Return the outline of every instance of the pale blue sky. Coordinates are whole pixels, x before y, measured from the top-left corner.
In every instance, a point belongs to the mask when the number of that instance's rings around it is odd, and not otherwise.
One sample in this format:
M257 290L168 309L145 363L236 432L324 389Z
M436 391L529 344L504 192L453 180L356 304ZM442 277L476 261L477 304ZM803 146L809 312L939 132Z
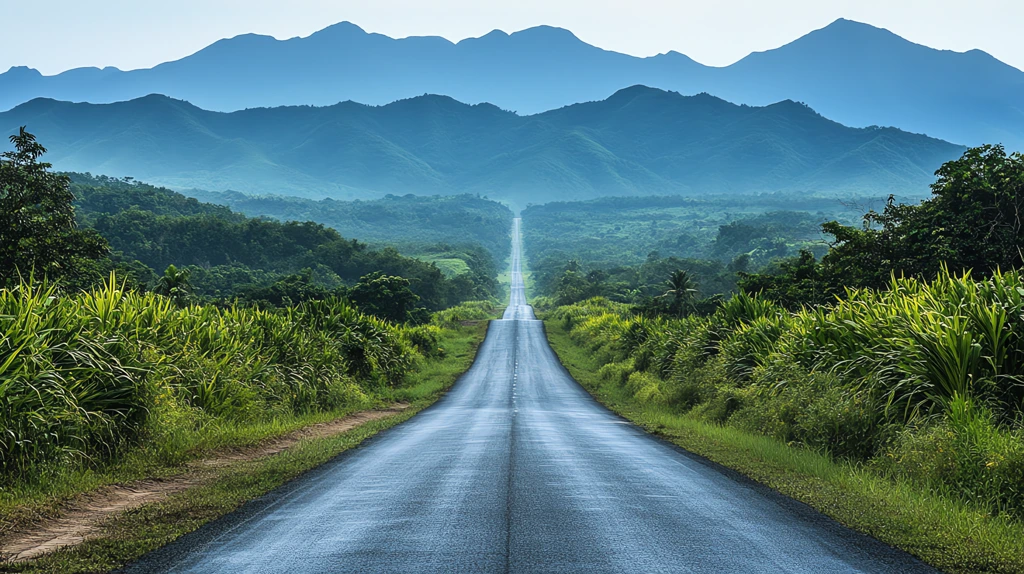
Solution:
M980 48L1019 68L1024 68L1024 0L514 0L90 0L0 0L0 72L12 65L30 65L50 75L73 67L113 65L123 69L146 67L187 55L221 38L252 32L283 38L303 36L344 19L371 31L393 36L438 35L454 40L482 35L493 29L515 31L542 23L571 29L583 40L603 48L641 56L676 50L708 65L727 65L753 51L775 48L840 17L867 22L931 47L961 51Z

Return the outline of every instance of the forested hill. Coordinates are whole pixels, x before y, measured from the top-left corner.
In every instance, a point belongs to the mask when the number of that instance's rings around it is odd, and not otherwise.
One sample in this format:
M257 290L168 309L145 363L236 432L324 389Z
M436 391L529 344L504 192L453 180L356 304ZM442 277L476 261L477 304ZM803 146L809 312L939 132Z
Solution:
M738 106L706 94L691 97L639 86L620 91L604 101L584 103L525 118L486 104L470 106L442 96L423 96L375 108L350 102L322 108L298 107L247 110L228 114L206 111L184 102L157 95L110 105L76 104L39 99L0 114L0 131L7 135L24 126L48 143L50 159L58 169L127 175L173 187L343 198L378 197L388 194L477 193L519 205L611 195L750 192L795 190L824 192L925 193L939 165L962 154L963 147L890 128L852 129L830 121L802 104L786 101L765 107Z
M240 297L278 304L337 290L375 272L405 278L426 309L440 309L468 300L488 299L498 295L496 256L474 241L458 246L464 273L446 276L435 264L402 254L392 247L373 247L358 240L345 238L336 230L311 221L278 221L245 217L224 206L205 203L173 191L139 182L85 174L71 174L77 217L81 226L97 230L110 245L111 256L84 270L79 283L99 282L112 267L131 281L150 288L169 265L187 269L198 296L225 299ZM495 204L505 212L485 222L507 237L513 215L505 207ZM419 237L417 230L430 223L414 220L413 213L406 213L404 238ZM442 252L453 248L422 243L417 248L430 252Z

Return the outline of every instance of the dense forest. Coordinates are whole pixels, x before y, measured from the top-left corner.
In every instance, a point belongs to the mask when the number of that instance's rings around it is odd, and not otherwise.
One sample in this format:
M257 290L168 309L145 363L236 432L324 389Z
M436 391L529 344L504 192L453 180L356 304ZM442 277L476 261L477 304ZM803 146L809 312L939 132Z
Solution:
M826 246L820 224L833 219L854 224L866 210L885 206L885 195L844 197L803 193L772 193L752 195L733 195L609 197L579 202L554 202L529 206L522 211L525 246L533 262L552 256L576 259L588 265L633 264L643 262L651 251L684 258L711 258L725 260L740 253L750 253L761 261L805 247L824 253Z
M249 218L226 207L200 202L173 191L134 181L72 173L70 190L75 196L76 218L83 229L95 230L110 246L109 256L88 265L82 265L67 279L79 285L97 285L114 267L140 287L153 288L161 279L160 275L172 265L188 274L188 281L194 296L224 300L234 299L277 304L325 297L329 293L344 296L345 287L355 285L361 277L376 273L403 278L427 310L438 310L466 300L489 299L498 295L496 262L490 251L472 242L457 248L461 273L445 273L435 264L402 254L392 247L376 248L357 240L343 238L337 231L318 223ZM453 251L450 245L416 245L418 251L442 253ZM486 222L508 237L504 221L497 217ZM417 226L406 218L407 233L414 233ZM419 228L432 224L427 220L418 222Z
M982 146L940 168L929 199L913 205L890 201L881 212L870 211L859 226L828 222L821 228L832 239L821 258L808 250L777 262L760 273L738 272L738 294L710 305L700 305L701 285L685 272L663 274L656 306L642 306L598 297L557 308L546 317L568 331L575 342L601 357L603 383L629 394L639 404L775 437L789 443L815 448L895 480L907 481L998 514L1024 520L1024 496L1020 478L1024 472L1024 280L1020 277L1024 192L1024 156Z
M499 262L507 259L510 247L508 231L511 227L513 214L506 205L477 196L465 194L453 196L389 195L380 199L345 201L331 199L315 200L285 196L253 196L235 192L213 192L192 189L188 194L207 202L225 205L236 211L252 217L270 217L284 221L313 221L334 229L346 237L357 237L368 243L384 243L399 248L404 254L415 254L425 245L447 244L484 246Z

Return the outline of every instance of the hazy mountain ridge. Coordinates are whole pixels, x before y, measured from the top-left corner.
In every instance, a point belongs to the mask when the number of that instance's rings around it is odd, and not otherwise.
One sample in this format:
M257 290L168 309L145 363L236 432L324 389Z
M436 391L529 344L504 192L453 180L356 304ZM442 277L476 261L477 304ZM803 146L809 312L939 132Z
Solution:
M912 43L886 30L844 19L777 49L754 53L726 68L706 67L675 51L644 59L608 51L584 43L567 30L542 26L510 34L498 31L456 43L437 37L392 38L366 32L351 23L339 23L305 38L282 40L250 34L216 42L193 55L149 69L124 72L113 68L83 68L48 77L26 68L14 68L0 76L0 109L6 109L39 96L72 101L108 102L127 100L155 92L186 100L206 109L227 111L247 108L302 104L329 105L346 99L378 105L427 93L444 93L464 102L487 102L522 113L536 113L570 104L601 99L618 90L638 83L689 94L708 92L733 102L763 105L786 99L806 102L829 118L853 126L888 125L969 145L1002 142L1013 148L1024 148L1024 73L978 50L962 53L936 50Z
M960 146L890 128L855 129L842 126L795 102L782 102L765 107L738 106L709 95L686 96L635 85L604 100L575 105L532 116L520 116L488 104L467 105L445 96L423 96L378 107L348 102L326 107L261 108L230 113L206 111L186 102L156 95L116 104L76 104L39 99L0 114L0 128L6 135L24 124L51 149L48 157L59 169L135 177L173 187L339 198L376 197L386 194L478 193L520 204L613 195L714 192L808 191L926 193L936 168L963 152Z

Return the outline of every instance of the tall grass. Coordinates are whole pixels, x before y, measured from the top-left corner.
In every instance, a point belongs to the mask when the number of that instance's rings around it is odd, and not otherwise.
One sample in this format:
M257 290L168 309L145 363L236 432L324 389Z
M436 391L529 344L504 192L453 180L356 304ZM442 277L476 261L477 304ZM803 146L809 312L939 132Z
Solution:
M443 328L455 328L466 322L487 320L493 316L495 309L494 303L490 301L472 301L465 302L456 307L436 312L433 317L433 323Z
M910 479L945 494L980 504L994 512L1024 518L1024 326L1024 279L1019 272L1000 273L981 281L944 272L934 282L897 278L887 291L853 290L830 306L790 312L757 297L737 295L711 316L669 320L633 316L626 307L599 298L559 309L551 316L565 323L575 341L601 355L608 366L601 371L619 380L636 399L694 413L712 422L723 423L826 451L834 456L864 464L885 475Z
M406 371L421 357L439 355L437 327L398 327L360 313L341 300L309 302L277 313L250 308L219 309L213 306L175 307L164 297L125 290L113 275L103 287L84 293L63 296L54 286L24 284L0 292L0 484L35 479L46 469L80 467L109 461L173 427L189 429L212 423L237 424L333 410L349 405L366 403L402 384Z

